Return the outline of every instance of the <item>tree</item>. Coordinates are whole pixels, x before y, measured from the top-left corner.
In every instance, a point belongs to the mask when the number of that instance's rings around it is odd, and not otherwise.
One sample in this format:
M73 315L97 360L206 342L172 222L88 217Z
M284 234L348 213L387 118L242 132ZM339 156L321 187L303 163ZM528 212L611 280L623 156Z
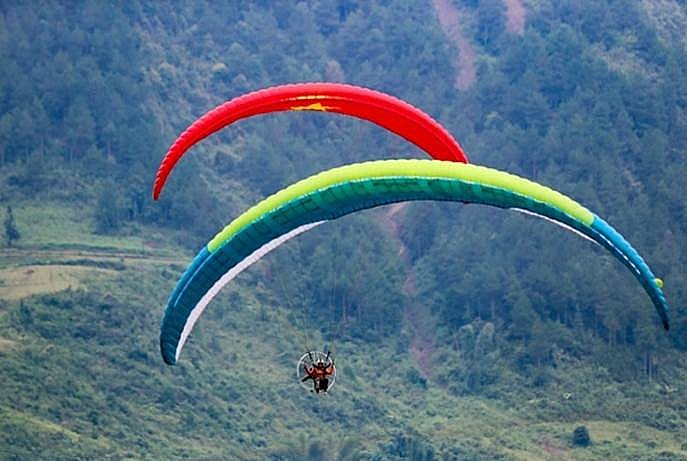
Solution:
M7 246L10 247L12 246L14 241L19 240L21 236L15 225L12 209L10 206L7 206L7 211L6 209L7 216L4 223L5 227L5 233L7 241Z
M585 426L578 426L573 433L572 442L574 446L584 447L588 447L591 443L591 439L588 430Z
M501 2L494 0L478 1L477 11L478 29L477 35L479 40L485 47L489 47L505 29L505 20L503 12L503 6Z
M96 232L103 234L112 233L117 231L123 223L123 215L122 208L119 197L115 191L114 182L105 185L102 190L98 198L95 214Z

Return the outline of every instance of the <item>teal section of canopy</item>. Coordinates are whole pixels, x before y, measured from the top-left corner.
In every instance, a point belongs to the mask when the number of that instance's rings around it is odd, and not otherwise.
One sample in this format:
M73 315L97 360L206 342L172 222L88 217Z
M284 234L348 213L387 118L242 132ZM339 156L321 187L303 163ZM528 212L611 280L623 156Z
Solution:
M656 277L644 260L622 235L601 218L595 215L592 225L592 230L598 232L599 236L597 240L620 260L625 266L629 268L642 285L654 304L661 319L664 329L669 330L669 326L670 322L669 318L667 301L663 292L657 281Z
M160 346L164 361L169 364L173 364L175 361L174 355L179 342L181 332L193 307L178 305L177 301L180 294L185 292L196 293L195 289L197 282L194 278L198 271L208 259L211 254L205 246L193 260L184 273L182 277L177 283L168 301L162 323L160 338Z
M163 318L160 338L162 355L166 363L175 364L182 333L199 301L224 274L254 252L275 239L306 224L335 219L356 211L397 202L422 200L463 202L526 210L566 225L603 245L632 270L649 294L667 328L667 308L664 297L651 272L636 251L612 228L579 204L557 192L522 178L483 167L427 160L415 160L417 173L409 174L409 161L390 160L368 163L374 166L370 171L375 171L383 163L384 176L364 176L346 179L346 168L361 170L360 164L334 169L331 182L305 180L298 183L298 193L287 194L288 199L270 201L288 188L270 197L234 220L200 252L186 271L170 298ZM423 164L431 164L431 174L423 177ZM442 175L437 168L438 164L446 172ZM392 174L397 164L399 175ZM496 177L499 181L489 181L488 177ZM260 206L260 213L255 213L255 209Z

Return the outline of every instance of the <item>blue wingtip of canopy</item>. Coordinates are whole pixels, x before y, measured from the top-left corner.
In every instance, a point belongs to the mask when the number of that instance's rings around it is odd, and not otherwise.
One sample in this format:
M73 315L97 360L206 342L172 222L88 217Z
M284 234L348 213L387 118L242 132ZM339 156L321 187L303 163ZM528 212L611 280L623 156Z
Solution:
M176 358L174 353L172 351L170 354L170 350L173 350L173 348L166 348L161 340L160 346L162 358L167 365L175 365L176 363Z
M594 215L594 220L591 227L602 237L604 245L618 257L633 273L640 282L652 300L661 320L663 326L666 331L670 330L670 323L667 300L658 282L656 277L643 259L639 254L622 235L600 217Z
M162 319L160 333L160 348L162 357L165 363L169 365L176 365L176 352L184 325L189 314L179 307L177 302L197 271L202 265L211 255L206 246L199 252L178 282L169 299Z

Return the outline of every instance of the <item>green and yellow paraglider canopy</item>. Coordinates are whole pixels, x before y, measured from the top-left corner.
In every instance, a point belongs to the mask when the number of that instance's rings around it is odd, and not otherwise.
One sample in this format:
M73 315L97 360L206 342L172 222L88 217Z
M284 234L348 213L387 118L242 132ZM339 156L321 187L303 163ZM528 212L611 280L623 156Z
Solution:
M265 199L235 219L211 240L198 254L180 279L169 300L163 317L160 340L163 359L169 364L175 364L195 323L207 305L222 288L244 269L287 240L320 224L357 211L395 202L418 200L452 201L481 204L523 211L549 219L603 246L631 270L651 298L666 330L670 327L666 300L662 290L662 281L656 278L636 250L612 227L596 215L570 198L547 187L517 176L483 166L443 161L421 160L387 160L353 164L328 170L298 182Z

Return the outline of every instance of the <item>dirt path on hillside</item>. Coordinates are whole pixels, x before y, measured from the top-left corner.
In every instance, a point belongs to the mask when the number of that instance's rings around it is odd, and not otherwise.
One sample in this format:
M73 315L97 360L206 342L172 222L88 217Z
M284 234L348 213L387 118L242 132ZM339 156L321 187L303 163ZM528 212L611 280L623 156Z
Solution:
M51 261L70 261L82 259L86 259L96 261L137 261L166 264L178 263L183 264L189 262L189 259L182 256L177 257L155 252L145 253L141 253L102 249L45 249L23 248L5 248L0 251L0 266L4 262L16 262L21 263L32 258L34 264L38 261L44 261L48 263Z
M441 27L445 34L458 49L459 53L455 61L458 71L455 81L456 88L463 90L467 89L475 82L476 78L475 53L470 42L463 33L461 27L461 12L448 0L432 0L432 6L438 18Z
M454 59L458 72L454 85L461 90L465 90L471 87L476 80L476 54L472 45L462 29L462 25L465 21L465 13L454 6L450 0L432 0L432 6L438 19L443 32L458 49L458 56ZM507 32L521 36L524 32L526 23L526 10L521 0L504 0Z
M504 0L506 8L506 28L508 32L518 35L523 35L524 33L526 21L526 10L521 0Z
M398 248L398 252L402 265L401 269L405 275L402 290L404 297L404 316L405 322L412 335L409 351L421 373L427 378L432 377L433 363L432 359L435 348L435 340L434 333L436 329L436 320L431 314L427 306L418 301L417 290L414 271L411 262L407 256L407 250L400 236L400 222L407 204L401 203L396 203L385 208L380 215L379 224L383 231L394 241Z

